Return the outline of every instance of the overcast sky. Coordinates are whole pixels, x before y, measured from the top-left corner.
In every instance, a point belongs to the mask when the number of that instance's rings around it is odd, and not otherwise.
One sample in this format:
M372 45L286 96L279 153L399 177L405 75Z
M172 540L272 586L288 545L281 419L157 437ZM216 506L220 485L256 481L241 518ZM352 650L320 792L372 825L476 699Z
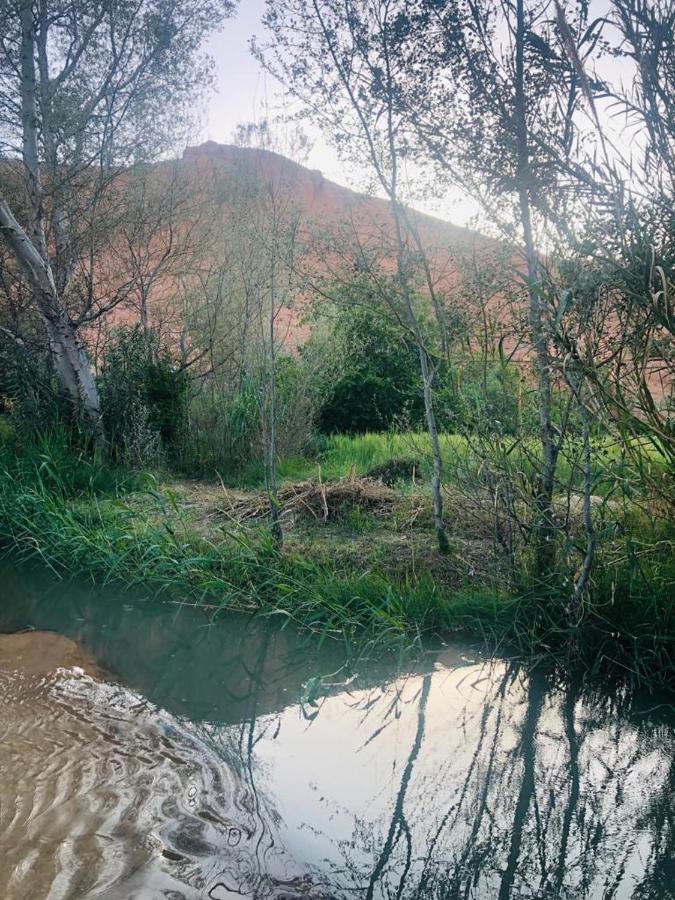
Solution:
M266 116L267 108L273 117L283 111L283 98L278 83L261 69L249 51L249 42L252 35L262 36L264 32L261 22L265 0L241 0L236 17L228 22L222 31L212 37L206 48L216 63L216 92L209 100L203 132L205 139L231 144L237 124L258 121ZM332 150L316 135L312 134L313 146L307 166L320 169L328 177L343 183L348 183L348 175Z
M236 17L227 22L222 31L214 35L207 44L207 50L216 63L216 92L208 99L201 140L212 140L222 143L232 143L237 124L264 119L269 108L271 119L283 112L283 94L277 82L261 69L249 51L249 40L254 35L262 37L264 32L261 22L265 0L241 0ZM309 167L320 170L327 178L357 190L363 190L366 178L340 161L333 149L324 142L319 134L308 125L305 129L313 142L309 158L301 161ZM459 225L466 225L475 209L473 204L455 198L451 201L446 199L426 202L420 205L424 211L441 216Z

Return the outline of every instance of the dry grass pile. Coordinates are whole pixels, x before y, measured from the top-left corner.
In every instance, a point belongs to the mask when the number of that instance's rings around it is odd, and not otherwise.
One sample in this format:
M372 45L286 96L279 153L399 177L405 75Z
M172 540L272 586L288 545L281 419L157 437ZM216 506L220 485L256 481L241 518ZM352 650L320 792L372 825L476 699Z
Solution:
M377 517L386 517L392 513L398 494L379 480L349 476L333 482L324 483L312 480L282 485L278 492L278 499L284 513L309 516L322 523L338 521L348 510L358 508ZM268 515L269 501L265 491L243 496L231 497L227 513L238 520L243 521Z

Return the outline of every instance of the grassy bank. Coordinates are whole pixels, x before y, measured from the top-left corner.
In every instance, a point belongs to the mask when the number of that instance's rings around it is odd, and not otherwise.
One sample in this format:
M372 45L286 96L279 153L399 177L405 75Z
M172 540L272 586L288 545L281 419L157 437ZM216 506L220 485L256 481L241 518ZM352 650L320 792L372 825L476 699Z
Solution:
M675 623L672 536L632 510L615 512L616 539L609 542L580 619L571 621L563 582L553 589L508 579L504 557L485 518L462 507L464 498L449 487L446 499L451 530L451 553L442 558L436 553L430 530L430 506L425 485L405 476L391 485L360 477L398 459L416 459L413 437L368 435L361 438L331 438L315 460L288 460L282 470L286 541L280 552L268 537L264 495L259 492L253 467L230 486L112 469L84 455L74 455L63 440L50 439L22 448L4 441L0 471L0 545L17 559L47 565L59 577L75 576L149 590L238 610L261 610L326 635L338 636L360 645L392 643L460 631L482 636L491 646L508 643L531 655L567 659L571 648L575 660L595 669L619 668L651 683L667 683L675 673ZM449 437L444 447L449 454L467 455L468 449Z

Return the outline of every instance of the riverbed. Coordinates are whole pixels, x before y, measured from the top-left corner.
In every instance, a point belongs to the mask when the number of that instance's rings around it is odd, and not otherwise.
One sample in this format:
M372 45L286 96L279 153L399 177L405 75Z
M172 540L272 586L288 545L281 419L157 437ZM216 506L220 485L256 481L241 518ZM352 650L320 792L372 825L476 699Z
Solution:
M451 642L412 658L363 660L350 667L338 642L321 642L294 631L285 618L234 615L108 588L93 590L4 566L0 571L0 894L3 900L69 898L279 898L666 898L675 896L675 714L672 697L635 694L618 682L590 686L505 658L485 658L471 643Z

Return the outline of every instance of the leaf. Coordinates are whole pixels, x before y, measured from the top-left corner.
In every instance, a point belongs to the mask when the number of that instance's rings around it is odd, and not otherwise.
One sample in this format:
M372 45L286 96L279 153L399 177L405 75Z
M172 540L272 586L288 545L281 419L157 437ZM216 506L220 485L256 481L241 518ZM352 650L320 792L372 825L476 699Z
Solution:
M316 701L319 695L322 684L322 680L321 676L315 676L307 681L303 687L303 692L301 698L302 702L314 707L318 705Z
M556 314L555 325L557 331L572 298L572 293L568 288L561 293Z

